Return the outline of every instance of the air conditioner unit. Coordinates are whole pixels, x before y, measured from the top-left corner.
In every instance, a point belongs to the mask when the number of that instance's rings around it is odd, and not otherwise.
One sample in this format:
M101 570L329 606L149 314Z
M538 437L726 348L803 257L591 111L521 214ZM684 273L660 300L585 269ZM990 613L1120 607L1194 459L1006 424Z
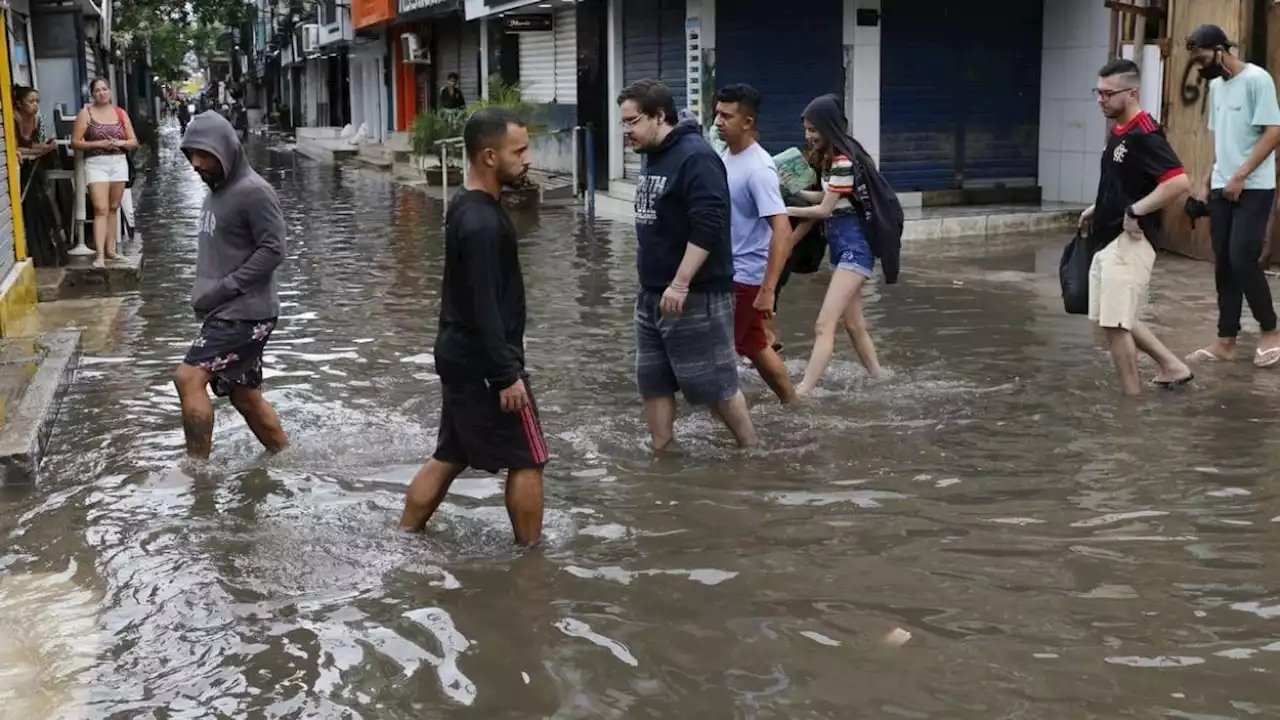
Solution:
M401 62L407 64L430 64L431 60L429 50L421 48L421 42L419 36L415 33L405 33L401 35Z
M318 24L307 24L303 26L302 43L302 54L309 55L319 51L320 28Z

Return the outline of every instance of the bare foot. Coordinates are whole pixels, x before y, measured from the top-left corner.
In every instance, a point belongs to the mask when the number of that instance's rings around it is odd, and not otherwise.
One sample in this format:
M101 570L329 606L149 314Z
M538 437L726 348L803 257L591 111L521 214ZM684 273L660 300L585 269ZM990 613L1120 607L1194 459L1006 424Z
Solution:
M809 396L814 388L806 385L802 382L795 387L795 393L797 400L803 401L805 399Z

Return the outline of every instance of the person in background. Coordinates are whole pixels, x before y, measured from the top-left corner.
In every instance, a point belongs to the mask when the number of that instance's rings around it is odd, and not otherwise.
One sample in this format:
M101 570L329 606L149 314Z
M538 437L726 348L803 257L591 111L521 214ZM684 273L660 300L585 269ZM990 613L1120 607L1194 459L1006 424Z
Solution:
M211 110L194 117L180 147L209 190L201 210L197 240L198 248L191 304L203 327L173 376L180 399L187 454L191 459L204 460L211 455L214 419L209 387L217 397L228 397L268 453L280 453L289 444L276 412L263 395L263 352L276 326L280 307L276 274L286 255L286 224L278 196L270 184L253 169L233 128L225 118Z
M39 108L40 97L37 90L21 85L14 87L15 127L21 170L22 204L28 251L36 267L56 267L68 263L68 251L59 215L49 192L45 173L56 147L54 138L49 135Z
M506 503L516 542L527 547L541 539L543 519L543 469L548 460L548 450L525 368L524 331L526 324L525 292L516 232L500 201L502 187L519 183L530 169L529 134L522 120L506 108L486 108L469 117L462 133L469 162L465 189L450 201L446 215L445 259L439 325L434 354L441 381L442 406L436 450L411 483L399 527L401 531L420 532L443 501L452 482L468 467L491 472L507 469Z
M1261 330L1253 364L1263 369L1280 365L1280 332L1265 269L1268 259L1267 235L1275 204L1277 181L1275 152L1280 143L1280 112L1274 79L1266 70L1244 61L1230 50L1236 46L1220 27L1205 24L1190 35L1187 44L1191 62L1199 67L1201 76L1209 80L1208 127L1214 138L1214 166L1196 190L1197 199L1209 204L1219 315L1216 341L1192 353L1189 361L1235 360L1243 305L1246 301Z
M748 358L764 380L784 404L794 402L796 398L785 363L772 346L764 319L773 316L776 303L775 290L790 251L791 226L782 197L777 168L770 154L760 146L757 122L761 98L760 93L749 85L728 85L716 94L715 125L727 146L719 155L726 168L730 194L730 213L735 295L734 320L735 347L739 355Z
M1194 377L1189 367L1170 352L1140 319L1156 257L1154 245L1161 231L1161 211L1188 195L1191 185L1182 165L1153 118L1139 107L1140 70L1132 60L1117 59L1102 67L1094 94L1104 116L1114 123L1104 150L1096 202L1081 214L1080 227L1091 226L1090 247L1096 250L1090 270L1089 317L1104 329L1123 394L1131 397L1141 393L1137 351L1141 350L1160 365L1160 373L1151 381L1159 386L1172 387L1187 384Z
M843 323L857 355L871 378L879 378L882 372L863 312L861 293L863 285L873 276L875 259L860 212L857 206L855 155L869 160L858 142L848 135L842 111L830 95L816 99L806 108L803 118L805 135L816 163L823 188L821 192L808 191L801 194L803 200L814 204L809 207L788 207L789 216L803 220L825 220L832 275L815 327L815 343L803 378L797 389L798 395L807 395L819 384L833 354L837 326Z
M446 84L440 91L439 103L441 109L450 110L463 110L466 106L466 100L459 86L460 79L458 73L454 72L450 72L447 76Z
M179 101L177 111L177 116L180 126L180 133L185 134L186 130L191 119L190 103L184 98Z
M757 442L747 403L740 390L734 340L734 266L730 224L730 194L725 166L702 134L697 123L679 123L673 94L663 83L646 78L624 88L617 98L625 139L643 159L634 202L637 243L637 268L641 287L635 306L636 376L655 452L665 450L673 443L677 392L681 392L690 404L707 407L727 425L741 447Z
M84 168L88 190L93 209L93 232L97 256L94 262L94 268L105 268L105 260L117 258L118 213L129 175L127 152L137 148L138 143L131 121L126 113L112 102L111 90L106 78L94 78L90 85L92 103L81 110L75 120L71 144L73 148L85 152Z

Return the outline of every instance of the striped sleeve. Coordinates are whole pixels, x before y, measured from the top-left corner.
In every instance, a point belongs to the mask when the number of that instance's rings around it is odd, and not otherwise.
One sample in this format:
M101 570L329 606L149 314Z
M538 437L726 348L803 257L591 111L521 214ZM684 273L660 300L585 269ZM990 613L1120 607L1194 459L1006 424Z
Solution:
M827 191L845 196L851 196L854 191L854 165L848 157L843 155L837 155L832 164L825 179Z

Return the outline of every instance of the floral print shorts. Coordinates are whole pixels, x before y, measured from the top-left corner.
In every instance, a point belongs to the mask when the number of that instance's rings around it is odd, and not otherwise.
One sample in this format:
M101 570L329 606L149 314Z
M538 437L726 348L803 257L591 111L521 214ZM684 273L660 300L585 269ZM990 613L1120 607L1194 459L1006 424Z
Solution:
M215 375L212 384L215 396L228 397L237 386L256 389L263 385L262 358L265 346L277 323L277 318L253 321L211 318L205 321L197 338L192 344L184 359L184 363L207 371Z

